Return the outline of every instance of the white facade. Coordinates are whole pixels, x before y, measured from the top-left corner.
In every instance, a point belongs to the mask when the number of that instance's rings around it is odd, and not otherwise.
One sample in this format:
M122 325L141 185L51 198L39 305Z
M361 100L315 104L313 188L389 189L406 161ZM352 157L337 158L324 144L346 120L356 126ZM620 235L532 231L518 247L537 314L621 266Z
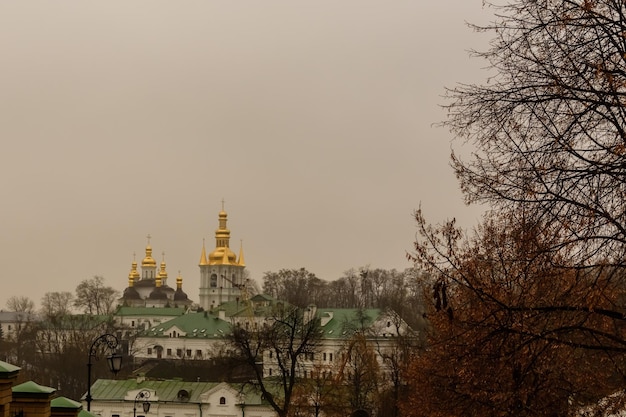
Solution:
M223 383L200 383L169 381L128 381L98 380L92 387L92 394L91 413L103 417L223 417L227 416L264 417L273 417L277 415L270 406L262 401L259 394L251 392L249 388ZM144 412L143 405L144 401L150 402L149 412ZM83 404L86 410L86 403L83 398Z

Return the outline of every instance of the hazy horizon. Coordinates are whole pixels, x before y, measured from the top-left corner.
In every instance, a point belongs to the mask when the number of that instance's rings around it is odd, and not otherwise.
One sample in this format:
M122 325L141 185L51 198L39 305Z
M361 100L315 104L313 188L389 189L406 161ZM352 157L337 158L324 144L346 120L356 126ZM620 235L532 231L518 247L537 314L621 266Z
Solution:
M0 309L12 295L31 297L39 306L42 295L51 291L73 291L80 281L101 274L107 284L123 292L134 255L140 264L149 233L154 257L159 263L164 252L171 287L180 269L188 297L198 302L199 262L203 238L209 251L214 248L214 233L223 198L228 216L232 247L237 253L242 239L247 268L260 285L263 272L304 267L322 279L335 280L348 269L362 267L403 269L411 266L404 257L416 234L412 213L421 205L427 217L436 223L455 216L463 227L472 228L480 218L481 208L465 205L449 163L451 133L433 125L445 118L442 95L445 86L485 80L484 62L469 58L468 50L487 48L485 35L474 33L464 22L486 22L493 13L478 0L427 2L326 1L304 2L270 0L262 2L165 1L53 2L0 2L0 51L4 60L0 80L0 132L5 146L0 165L4 203L1 219L0 252L6 276Z

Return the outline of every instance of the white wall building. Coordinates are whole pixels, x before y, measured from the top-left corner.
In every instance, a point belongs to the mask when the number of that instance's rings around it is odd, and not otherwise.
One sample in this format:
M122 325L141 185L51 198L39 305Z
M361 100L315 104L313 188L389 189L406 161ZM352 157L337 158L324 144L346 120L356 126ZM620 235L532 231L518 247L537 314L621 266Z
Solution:
M91 388L92 401L91 406L91 413L104 417L222 417L227 416L258 417L274 417L277 413L263 400L261 395L249 384L244 385L238 384L172 381L115 380L100 379L93 384ZM144 413L143 402L148 402L150 406L148 411ZM86 409L85 397L81 400Z

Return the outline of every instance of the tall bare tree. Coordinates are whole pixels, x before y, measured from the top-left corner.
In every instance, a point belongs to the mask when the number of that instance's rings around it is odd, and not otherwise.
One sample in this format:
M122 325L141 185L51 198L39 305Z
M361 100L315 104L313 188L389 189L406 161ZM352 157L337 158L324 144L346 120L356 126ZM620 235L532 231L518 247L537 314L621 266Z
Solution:
M69 292L48 292L43 295L41 302L41 313L42 317L48 320L53 320L56 318L61 318L71 314L71 307L73 303L73 295Z
M7 301L7 308L11 311L25 313L30 314L34 312L35 306L34 301L29 298L25 296L11 296Z
M256 381L264 397L280 417L290 416L290 412L294 398L294 392L298 386L305 383L299 376L306 358L315 353L320 339L320 321L305 309L279 304L265 320L261 326L256 327L252 325L235 325L230 341L236 355L241 358L256 375ZM268 378L264 378L264 367L268 372Z
M493 23L476 29L492 34L491 48L474 54L488 62L489 81L479 85L461 85L448 91L449 117L445 123L460 140L474 147L471 157L453 156L453 165L468 202L487 202L499 210L513 211L522 207L545 224L562 231L562 240L555 243L554 250L574 245L577 264L611 263L621 265L626 256L626 65L626 3L622 0L515 0L495 7L497 17Z
M115 303L119 296L119 292L113 288L104 285L104 278L100 276L95 276L92 278L81 281L76 289L76 296L74 300L74 306L81 309L88 314L108 314L112 313L115 307Z

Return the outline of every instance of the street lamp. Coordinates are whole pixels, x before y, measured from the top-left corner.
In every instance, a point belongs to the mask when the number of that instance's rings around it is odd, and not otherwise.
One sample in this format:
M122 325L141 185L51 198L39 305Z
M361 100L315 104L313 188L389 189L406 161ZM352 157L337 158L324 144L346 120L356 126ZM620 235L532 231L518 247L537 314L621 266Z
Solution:
M97 354L97 348L103 345L107 346L112 353L106 358L109 369L115 374L121 369L122 359L121 355L114 353L119 344L117 337L111 334L103 334L94 340L89 350L88 363L87 365L88 371L87 381L88 387L86 399L87 405L87 411L90 411L90 405L92 400L91 393L91 376L92 358L98 359Z
M142 406L144 413L148 413L151 405L149 401L148 400L150 397L150 391L143 389L136 396L134 401L133 410L133 417L136 417L136 406L138 401L143 400Z

